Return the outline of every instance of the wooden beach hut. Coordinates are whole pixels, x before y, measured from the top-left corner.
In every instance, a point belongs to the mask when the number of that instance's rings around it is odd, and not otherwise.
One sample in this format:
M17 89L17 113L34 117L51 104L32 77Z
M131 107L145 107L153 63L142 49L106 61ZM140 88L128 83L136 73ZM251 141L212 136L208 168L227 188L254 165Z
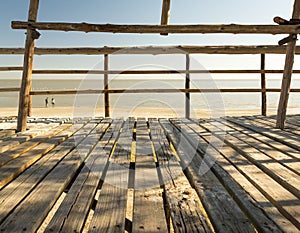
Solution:
M0 48L0 54L24 54L24 67L0 67L0 71L23 71L21 88L0 88L1 92L20 92L18 117L0 117L0 232L229 232L300 232L300 115L287 115L289 92L300 92L300 89L290 89L292 73L300 73L293 69L294 54L300 54L300 49L296 44L300 21L300 0L295 0L292 19L286 20L276 17L273 25L239 25L235 24L213 25L169 25L171 0L162 0L161 25L126 25L50 22L37 22L39 0L30 0L27 22L13 21L12 28L26 30L25 48ZM120 71L110 70L108 66L109 56L122 48L113 47L91 48L35 48L35 41L43 30L119 33L139 33L168 35L173 34L225 33L244 34L289 34L279 43L286 45L250 46L211 46L131 47L128 51L133 54L168 54L183 50L186 60L186 70L134 70ZM185 118L138 118L116 119L110 118L110 96L116 93L173 93L173 89L111 89L108 84L108 75L115 73L130 74L164 74L181 73L185 75L185 87L178 91L185 93ZM104 90L80 90L32 91L32 74L86 74L88 70L34 70L33 65L34 55L61 54L104 55L104 69L93 72L104 75ZM261 87L254 89L211 89L201 90L193 89L190 84L190 74L204 72L190 69L190 54L260 54L261 66L259 70L208 70L212 73L253 73L261 76ZM195 92L261 92L261 116L226 117L211 119L194 119L190 117L190 95ZM31 117L31 96L46 94L104 94L105 113L104 117L48 118ZM284 70L265 70L265 54L286 54ZM267 116L267 92L281 92L277 116ZM278 73L283 75L281 89L266 87L266 73Z

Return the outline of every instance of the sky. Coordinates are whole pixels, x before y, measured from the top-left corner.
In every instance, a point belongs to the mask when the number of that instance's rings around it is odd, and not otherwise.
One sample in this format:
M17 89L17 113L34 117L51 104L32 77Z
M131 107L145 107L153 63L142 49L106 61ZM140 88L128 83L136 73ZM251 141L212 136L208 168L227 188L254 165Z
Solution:
M98 33L68 32L41 31L41 36L36 42L36 47L84 47L125 46L172 45L274 45L285 35L242 35L220 34L197 35L193 34L175 35L169 34L169 36L137 34L120 34ZM103 24L107 23L118 24L160 24L162 0L40 0L38 22L82 22ZM280 16L287 19L291 18L294 0L253 0L249 1L233 0L171 0L170 24L228 24L232 23L241 24L273 24L273 16ZM11 21L17 20L26 21L28 12L29 0L0 0L0 47L23 47L25 43L25 30L11 30ZM84 57L80 56L35 56L34 68L84 68L91 67L100 58L96 56ZM224 58L224 56L204 56L201 61L206 66L223 68L233 64L238 66L243 64L245 68L259 68L259 56L250 55L243 61L238 57L230 55L232 60ZM0 56L1 66L15 66L22 65L23 57L14 55L8 56ZM266 63L271 68L281 66L284 60L284 56L270 56Z

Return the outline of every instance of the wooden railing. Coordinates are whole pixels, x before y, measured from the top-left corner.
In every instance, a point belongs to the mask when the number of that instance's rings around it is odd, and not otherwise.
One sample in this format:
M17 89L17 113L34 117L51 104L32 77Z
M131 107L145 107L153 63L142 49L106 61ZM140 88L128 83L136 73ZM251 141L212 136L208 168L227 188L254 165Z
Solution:
M61 75L82 74L95 74L104 75L103 83L104 89L74 90L40 90L30 91L30 96L43 95L53 95L98 94L104 94L104 102L105 116L110 117L110 95L120 93L170 93L181 92L185 93L185 116L190 118L190 93L218 92L225 93L261 93L261 115L267 115L267 92L281 92L280 88L266 88L266 74L282 74L284 70L265 69L265 54L261 54L260 69L220 70L190 70L190 55L186 54L186 70L109 70L108 66L109 58L108 51L114 51L114 48L103 47L105 48L36 48L37 55L58 54L83 54L87 55L105 52L104 57L104 70L58 70L34 69L31 73L40 75L53 74ZM179 74L185 74L185 88L179 89L109 89L108 74L120 74L143 75L149 74L154 75ZM260 88L232 88L210 89L194 89L190 87L190 74L202 74L200 73L223 74L260 74L261 83ZM217 46L193 47L178 46L187 50L211 54L218 50L219 54L242 54L242 50L247 54L258 54L262 49L273 54L284 54L284 46L241 46L241 48L234 46L219 46L220 51ZM128 50L135 54L167 53L165 54L174 53L175 50L157 47L141 48L135 47ZM0 48L0 54L14 54L19 55L25 50L20 48ZM23 67L17 66L15 67L0 67L0 71L22 71ZM0 92L16 92L20 91L20 87L13 87L9 88L0 88ZM300 88L292 88L290 92L300 92ZM296 47L296 54L300 53L299 47ZM293 73L300 73L300 70L294 70Z

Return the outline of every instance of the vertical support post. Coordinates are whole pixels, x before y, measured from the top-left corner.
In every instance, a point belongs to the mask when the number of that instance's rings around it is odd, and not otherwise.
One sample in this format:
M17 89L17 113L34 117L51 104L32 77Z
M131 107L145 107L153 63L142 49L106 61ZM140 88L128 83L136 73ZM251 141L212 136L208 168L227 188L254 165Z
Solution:
M32 76L32 71L34 52L34 43L38 33L35 30L28 28L27 31L25 47L23 67L22 81L20 90L19 99L18 119L17 128L18 132L26 130L27 122L27 116L30 112L29 107L31 106L30 101L31 80ZM30 0L30 4L29 8L28 19L29 22L35 22L37 18L39 0Z
M185 89L190 89L190 72L189 74L190 68L190 58L189 54L186 54L186 74L185 85ZM185 116L186 118L190 118L190 94L191 93L187 92L185 94Z
M286 53L285 65L283 75L280 98L278 107L276 127L282 129L284 128L285 124L287 107L288 105L289 94L290 90L290 86L293 68L295 50L296 44L296 40L292 40L294 41L289 42L287 46ZM295 0L294 5L292 19L299 19L300 17L300 0Z
M161 25L168 25L170 16L170 1L172 0L163 0L162 6L161 21ZM169 34L167 33L162 33L159 35L165 35L165 36Z
M265 65L265 54L261 54L261 90L262 88L261 97L261 114L264 116L266 116L267 112L267 105L266 86L266 82Z
M109 89L108 82L108 54L105 54L104 57L104 72L105 70L104 77L104 90L107 91ZM104 95L105 112L105 117L110 117L110 103L109 94L108 92L105 92Z

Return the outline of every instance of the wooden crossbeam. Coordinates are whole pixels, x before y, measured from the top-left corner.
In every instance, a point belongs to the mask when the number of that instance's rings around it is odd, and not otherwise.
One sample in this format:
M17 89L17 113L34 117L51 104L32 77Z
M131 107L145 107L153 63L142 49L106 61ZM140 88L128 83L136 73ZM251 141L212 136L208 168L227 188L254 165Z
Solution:
M286 46L270 45L244 46L234 46L230 45L224 46L179 46L152 46L130 47L85 47L63 48L46 48L36 47L34 51L35 55L89 55L112 54L116 55L121 54L182 54L180 53L187 54L230 54L286 54ZM24 55L24 48L0 48L0 55ZM295 50L295 54L300 54L300 46L296 46Z
M288 103L290 88L291 81L293 70L294 57L296 45L296 40L293 40L288 43L286 53L286 57L284 70L281 89L281 93L278 107L276 127L279 128L283 129L285 125L286 115ZM295 0L294 5L292 19L299 19L300 17L300 0ZM296 35L293 35L297 38L296 34L299 34L297 33L290 33Z
M25 29L29 28L41 30L71 31L94 32L119 33L138 33L142 34L145 33L149 34L162 33L179 33L177 34L186 33L186 34L195 33L205 34L212 33L222 33L245 34L299 34L300 30L298 25L249 25L229 24L207 25L127 25L105 24L74 23L59 22L55 23L51 22L34 22L12 21L12 29Z

